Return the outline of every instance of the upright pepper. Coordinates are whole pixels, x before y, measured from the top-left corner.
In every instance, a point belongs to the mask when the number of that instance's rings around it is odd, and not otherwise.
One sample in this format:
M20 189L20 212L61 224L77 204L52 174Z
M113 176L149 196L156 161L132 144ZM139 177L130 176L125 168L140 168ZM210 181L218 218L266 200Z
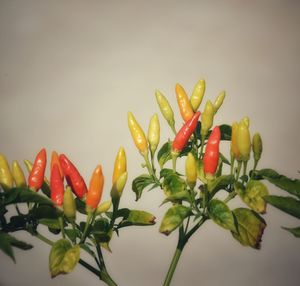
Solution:
M177 101L181 115L185 122L186 122L192 118L194 114L194 112L188 97L184 89L181 85L177 83L175 89L176 93Z
M12 188L13 186L13 177L10 170L8 163L4 155L2 154L0 154L0 183L3 189L6 191Z
M58 166L61 177L62 179L63 177L63 172L59 162L59 157L57 152L56 151L52 151L51 160L50 169L51 171L53 167L56 163L57 165Z
M219 158L219 145L221 137L221 134L219 126L216 126L212 131L208 139L204 156L203 158L204 170L206 177L209 179L213 177L217 169Z
M186 122L178 132L176 135L174 140L172 144L172 152L177 154L181 152L186 145L190 137L195 130L197 126L199 117L200 116L200 112L199 111L195 113L191 119Z
M197 82L195 86L192 94L190 98L190 102L193 110L195 112L197 111L203 99L203 98L205 91L206 86L205 82L206 81L202 79Z
M209 99L206 103L204 110L201 117L201 134L203 139L205 137L212 126L213 124L213 120L215 112L214 106L210 100Z
M23 171L20 166L19 164L15 159L12 163L12 175L14 179L16 187L22 188L20 187L26 187L27 184L26 181Z
M62 153L59 157L59 161L65 177L68 183L71 187L73 191L76 195L77 197L82 198L84 197L87 191L87 188L85 183L82 177L76 168L68 158L63 154Z
M241 161L246 162L248 161L250 157L251 145L251 140L250 135L249 128L247 124L243 118L239 123L238 127L237 138L237 145L240 155L240 157Z
M152 158L154 155L160 140L160 127L159 120L157 114L154 114L151 118L148 130L148 140Z
M120 147L116 157L115 160L113 173L112 180L112 184L114 184L121 175L127 170L126 155L125 151L123 147Z
M234 122L232 125L231 143L230 153L232 158L232 159L236 159L236 160L240 161L240 155L237 144L237 140L238 124L237 122Z
M173 131L176 134L175 127L174 113L167 99L166 98L160 91L156 90L155 94L156 98L158 104L160 109L163 116L166 120Z
M143 156L146 156L148 153L148 143L145 135L142 129L131 112L128 112L128 124L131 134L132 137L137 148Z
M102 168L99 164L95 169L93 173L91 178L86 200L87 211L94 210L96 209L101 199L103 191L104 181L104 177L102 172Z
M226 95L225 91L224 91L220 92L220 93L216 99L214 103L215 113L217 113L217 112L223 103L224 99Z
M35 191L37 191L41 188L44 181L44 178L47 160L46 155L46 151L44 147L37 155L28 179L28 184L29 188Z
M197 163L195 158L193 154L190 152L187 157L186 160L185 166L186 180L191 189L192 189L195 187L197 178Z
M259 160L260 160L263 149L263 146L261 137L259 133L255 133L252 140L252 148L254 156L254 171L256 167Z
M63 206L64 215L71 221L75 221L76 217L76 205L71 188L68 186L65 191L64 193Z
M64 191L64 186L62 178L60 173L59 168L57 163L56 163L52 166L50 178L50 183L51 199L54 203L54 204L58 206L62 206L63 205Z

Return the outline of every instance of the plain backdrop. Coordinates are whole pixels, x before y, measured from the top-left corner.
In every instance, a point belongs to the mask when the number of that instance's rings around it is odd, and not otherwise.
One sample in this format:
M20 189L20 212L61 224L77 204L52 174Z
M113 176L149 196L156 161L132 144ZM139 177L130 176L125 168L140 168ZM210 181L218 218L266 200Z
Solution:
M145 193L137 203L130 183L136 176L145 172L141 167L142 160L133 143L127 127L127 111L131 110L146 131L150 117L157 111L161 124L161 139L163 143L173 135L159 112L154 93L157 88L167 96L175 111L177 129L182 124L176 104L174 88L177 82L181 83L190 95L195 83L202 78L206 80L207 86L205 98L213 100L221 90L226 90L227 97L215 120L215 124L225 123L230 124L246 115L250 117L252 133L260 131L265 146L259 168L270 167L290 177L299 178L300 161L299 154L300 138L299 134L300 32L300 1L258 1L44 1L0 0L0 151L11 160L33 159L38 151L44 146L50 155L52 149L67 155L78 167L87 182L95 166L101 162L106 179L104 199L108 199L114 159L119 147L123 145L127 152L129 179L121 201L121 206L150 211L156 215L158 223L152 227L136 227L122 230L119 238L115 236L111 244L113 253L104 252L108 270L120 286L146 286L161 285L175 248L177 233L166 237L158 232L159 225L167 206L158 207L164 197L160 189ZM172 285L249 285L264 286L299 285L300 242L280 226L297 227L300 221L269 206L265 217L267 225L260 251L241 246L228 232L209 221L192 237L181 258ZM15 250L17 265L1 252L0 286L38 285L53 286L105 285L79 264L72 274L51 279L48 268L49 247L26 234L17 232L16 236L32 243L35 249L25 252ZM285 195L283 191L270 186L270 193ZM229 154L229 144L221 143L225 154ZM238 200L231 207L244 205Z

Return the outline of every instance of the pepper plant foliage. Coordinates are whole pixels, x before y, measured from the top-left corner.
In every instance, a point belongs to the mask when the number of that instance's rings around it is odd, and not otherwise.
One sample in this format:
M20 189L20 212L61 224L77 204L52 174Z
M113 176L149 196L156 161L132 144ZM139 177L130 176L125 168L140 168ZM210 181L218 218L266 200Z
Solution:
M105 249L111 252L110 245L114 233L119 235L120 229L131 226L146 226L155 224L155 216L145 211L120 208L120 201L127 177L125 151L121 147L114 166L113 184L111 188L111 201L107 201L98 205L102 195L104 178L101 170L101 166L97 166L91 178L89 188L87 188L81 176L73 164L63 155L63 159L68 161L69 165L67 169L62 168L68 183L67 187L63 188L63 177L52 175L59 169L52 167L50 182L44 177L46 165L46 158L44 148L38 155L33 165L25 159L29 172L28 184L21 167L18 164L18 172L11 172L5 156L0 155L0 181L1 185L0 200L0 249L16 262L13 249L15 247L25 250L32 249L32 245L17 239L12 233L19 231L25 231L51 246L49 257L49 270L52 277L62 274L66 274L72 271L78 263L82 265L108 285L117 285L109 275L105 265L102 250ZM82 251L89 254L94 261L93 265L80 258ZM45 236L45 228L49 232L54 239ZM77 194L77 198L73 197L72 191ZM68 171L72 164L72 174ZM36 184L39 180L41 185ZM52 157L51 166L54 161ZM39 154L43 154L42 158ZM79 182L83 182L80 186ZM41 192L37 192L40 188Z
M203 98L205 90L205 80L200 80L196 84L192 94L189 98L184 89L177 84L175 89L179 110L184 122L183 127L177 132L175 128L174 112L167 99L160 91L156 91L156 99L162 115L169 125L174 134L158 148L156 157L153 151L157 149L160 139L159 128L152 130L150 120L148 136L158 138L154 149L149 140L150 159L143 153L148 174L143 174L134 179L132 183L132 188L136 195L136 201L141 198L143 191L158 188L164 191L165 197L162 203L170 205L161 221L159 230L162 234L169 235L173 232L178 231L178 241L175 253L163 285L169 285L182 251L191 236L206 222L211 221L218 227L222 228L241 244L256 249L260 248L264 230L267 225L263 217L268 203L300 219L300 181L288 178L271 169L265 169L257 170L257 165L262 153L262 141L258 132L250 139L249 118L245 117L232 125L224 124L213 127L214 116L220 116L218 111L222 104L225 97L225 92L221 92L214 102L207 100L199 121L196 126L191 126L190 121L196 114ZM292 195L287 197L270 195L265 180ZM294 228L283 228L300 238L300 227ZM240 207L231 209L229 202L234 199L240 200ZM176 166L177 160L185 160L185 170L179 170ZM219 152L219 144L225 144L229 153L223 154ZM132 134L133 137L145 138L143 130L138 126L139 134ZM180 146L184 142L184 147L177 151L175 146ZM150 133L156 131L156 136Z

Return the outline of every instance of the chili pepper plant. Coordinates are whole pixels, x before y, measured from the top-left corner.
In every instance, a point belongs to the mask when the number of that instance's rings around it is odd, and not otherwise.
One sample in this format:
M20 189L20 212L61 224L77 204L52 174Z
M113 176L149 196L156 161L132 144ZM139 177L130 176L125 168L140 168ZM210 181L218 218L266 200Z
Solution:
M11 170L6 157L0 153L0 182L1 186L0 199L0 249L15 261L13 246L25 250L31 249L32 245L16 238L12 233L19 231L25 231L49 245L51 248L49 256L49 269L52 277L62 274L70 273L78 263L97 276L108 285L117 285L107 271L102 253L103 249L110 251L110 242L115 233L119 235L121 229L135 225L154 225L155 217L148 212L120 207L121 196L127 180L126 151L121 147L118 152L115 161L110 194L111 200L100 203L104 187L104 178L101 165L97 165L91 177L88 188L85 181L73 163L63 154L58 155L55 151L52 152L51 161L51 170L50 183L45 176L47 161L47 156L44 148L38 153L33 164L29 160L24 161L29 173L27 181L22 169L17 161L13 161ZM94 264L89 263L79 257L83 251L92 257ZM57 238L52 240L44 234L43 227Z
M214 125L214 118L220 115L218 111L222 104L226 95L224 91L220 92L214 102L207 100L201 113L199 109L205 93L205 80L198 80L189 98L182 85L176 84L175 90L179 112L184 120L178 124L183 127L176 131L175 125L174 112L166 97L159 90L155 93L157 102L162 115L172 130L169 140L163 143L156 154L160 139L160 127L157 114L153 116L155 122L151 119L148 130L148 139L131 112L128 113L128 125L135 144L144 159L147 172L135 178L132 183L132 189L136 195L136 200L140 199L144 190L161 189L165 195L162 205L167 203L169 207L160 223L159 231L166 236L178 232L178 241L163 286L170 285L176 267L185 246L191 237L196 234L203 224L211 222L231 233L233 238L243 245L257 249L261 248L261 242L266 223L263 217L268 203L300 219L300 181L290 179L271 169L257 169L262 154L263 146L260 134L256 132L251 138L249 117L245 117L231 124ZM280 196L270 195L265 180L293 196ZM231 209L228 203L234 199L240 201L241 207ZM284 228L300 238L300 227L290 229ZM177 160L184 160L185 166L184 170L177 168ZM226 145L227 153L221 154L219 145Z
M144 190L160 189L166 194L162 204L168 204L168 209L160 222L160 232L166 236L178 232L178 241L163 286L170 285L175 269L186 244L192 236L196 234L204 223L214 223L228 232L242 245L259 249L266 223L263 217L268 203L300 219L300 181L288 178L271 169L258 169L258 165L263 149L262 137L257 132L251 137L249 117L245 117L231 124L214 125L214 118L218 115L226 94L222 90L213 103L210 99L201 107L205 92L205 80L198 80L190 97L181 85L176 84L175 90L179 111L183 121L179 123L180 129L176 130L174 112L167 99L159 90L155 94L159 108L171 131L170 138L160 146L160 124L158 114L151 116L147 136L132 113L128 111L128 125L134 142L143 159L147 172L134 179L131 187L139 201ZM98 164L91 176L88 186L78 170L65 154L52 153L50 165L50 182L45 176L47 161L47 154L44 148L38 153L33 164L28 160L24 160L28 173L27 179L18 161L13 161L11 169L5 156L0 153L0 249L15 261L13 247L25 250L31 249L32 245L18 239L12 233L24 230L51 247L49 257L49 268L51 276L70 273L78 263L97 276L107 285L117 285L107 271L102 253L103 249L110 251L110 242L115 235L120 233L123 228L136 225L146 226L155 224L155 217L148 212L119 207L127 179L126 151L121 147L116 156L110 190L111 201L100 202L106 185L102 170L102 166ZM265 180L286 192L288 196L270 195ZM300 227L284 228L295 236L300 238ZM92 264L80 258L83 251L89 254L94 262ZM233 200L239 200L241 206L232 210L228 203ZM178 167L178 160L184 160L185 166L183 170ZM45 233L45 227L51 233L52 241ZM220 151L221 144L224 150L228 150L223 155Z

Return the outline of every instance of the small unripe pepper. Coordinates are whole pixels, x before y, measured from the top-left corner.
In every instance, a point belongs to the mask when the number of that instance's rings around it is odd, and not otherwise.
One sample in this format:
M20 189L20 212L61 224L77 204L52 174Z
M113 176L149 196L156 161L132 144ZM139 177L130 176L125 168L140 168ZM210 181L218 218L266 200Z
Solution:
M192 118L185 123L181 128L176 135L174 140L172 144L172 152L177 154L181 152L186 145L190 137L195 130L197 126L199 117L200 116L200 112L199 111L195 113Z
M92 175L90 182L86 200L87 211L96 209L101 199L103 191L104 181L104 177L102 172L102 168L99 164L95 169Z
M247 124L244 120L241 120L239 123L238 127L237 138L237 145L240 155L240 157L241 161L246 162L248 161L250 157L251 145L251 140L250 135L249 128Z
M8 163L4 155L2 154L0 154L0 183L3 189L6 191L12 188L13 186L13 177L10 170Z
M122 194L124 188L126 184L128 175L126 171L125 173L122 174L113 185L111 191L111 196L113 200L119 200Z
M219 145L221 137L221 134L219 126L216 126L212 131L208 139L205 152L203 159L204 169L205 174L207 178L212 178L214 175L217 169L219 158Z
M12 163L12 175L14 179L16 187L26 187L27 184L26 181L23 171L20 166L18 162L15 159Z
M137 148L143 156L146 156L148 153L148 143L145 135L142 129L131 112L128 112L128 124L131 134L132 137Z
M160 91L156 90L155 94L156 98L158 104L160 109L163 116L166 120L173 131L176 133L175 128L174 112L173 111L167 99L166 98Z
M230 148L231 157L239 161L240 161L240 155L237 144L237 140L238 124L237 122L234 122L232 125L231 143L231 150Z
M64 186L62 178L60 173L59 168L57 163L55 163L52 167L51 171L50 180L50 189L51 199L54 203L54 204L58 206L62 206L63 205L64 191Z
M185 122L186 122L191 119L194 114L194 112L188 97L184 89L181 85L177 83L175 89L176 93L177 101L181 115Z
M112 184L114 184L121 175L127 170L126 155L125 151L123 147L120 147L116 157L115 160L113 173L112 180Z
M69 185L70 186L77 197L82 198L84 197L87 191L87 188L85 183L82 177L79 172L69 159L63 154L62 153L59 157L59 161L65 177Z
M254 155L254 161L257 162L260 160L263 148L262 140L260 135L259 133L255 133L252 140L252 147Z
M55 151L53 151L51 156L51 160L50 169L51 171L54 165L55 164L59 165L58 166L61 177L62 179L64 175L63 176L63 172L59 162L59 157L57 152Z
M154 114L151 118L148 130L148 140L150 148L151 154L153 157L154 155L160 140L160 127L159 120L157 114Z
M98 215L102 213L103 213L107 212L110 208L112 204L111 200L107 201L106 201L100 204L96 209L95 214Z
M224 91L220 92L220 93L216 99L214 103L215 113L217 113L217 112L223 103L224 99L226 95L225 91Z
M70 187L68 186L65 191L64 193L63 206L64 215L71 221L74 221L76 218L76 205L72 191Z
M202 137L206 136L213 124L213 120L215 112L215 110L214 106L210 100L209 99L206 103L204 110L201 117L201 133Z
M41 188L44 181L44 178L47 160L46 155L46 151L44 147L37 155L34 162L32 169L29 175L28 182L28 184L29 188L35 191L37 191Z
M196 84L194 88L193 92L190 98L190 102L193 110L195 112L197 111L203 99L203 98L205 91L206 86L205 81L206 80L199 80Z
M186 160L185 167L186 180L191 189L193 189L195 186L197 178L197 163L193 154L192 153L188 153Z

